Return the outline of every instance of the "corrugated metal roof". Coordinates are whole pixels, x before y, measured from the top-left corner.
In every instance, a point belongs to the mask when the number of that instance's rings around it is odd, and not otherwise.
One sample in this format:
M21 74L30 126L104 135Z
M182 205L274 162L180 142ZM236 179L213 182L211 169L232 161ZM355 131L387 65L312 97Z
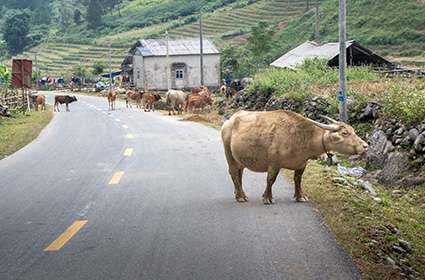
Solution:
M286 68L293 69L304 62L306 59L317 58L321 58L325 59L330 60L339 55L339 43L330 43L322 45L315 43L316 42L307 41L284 55L271 63L271 66L282 68ZM347 49L355 42L353 41L347 41Z
M169 56L178 55L191 55L200 53L200 39L182 39L180 40L169 40ZM143 56L165 56L167 52L166 41L165 39L144 39L140 41L140 45L137 49L137 53L139 53ZM220 52L210 40L206 39L203 42L203 54L219 54Z

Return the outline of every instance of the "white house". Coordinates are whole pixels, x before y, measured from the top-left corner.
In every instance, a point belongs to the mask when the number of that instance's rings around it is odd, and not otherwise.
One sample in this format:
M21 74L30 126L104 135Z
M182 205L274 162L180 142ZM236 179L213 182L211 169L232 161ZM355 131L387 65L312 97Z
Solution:
M179 89L196 87L201 85L200 48L200 43L199 39L191 39L169 40L168 45L168 58L167 55L167 41L163 39L144 39L137 42L130 50L128 55L122 64L122 71L128 76L130 84L140 89L153 90L168 90L168 79L170 88ZM203 41L203 63L204 85L211 87L219 87L220 83L220 53L211 41L207 39Z

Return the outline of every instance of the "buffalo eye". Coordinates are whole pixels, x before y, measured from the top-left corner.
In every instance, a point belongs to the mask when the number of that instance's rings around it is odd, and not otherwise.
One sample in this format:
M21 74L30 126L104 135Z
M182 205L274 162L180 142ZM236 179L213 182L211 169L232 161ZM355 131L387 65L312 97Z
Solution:
M349 132L345 131L344 131L341 133L343 137L347 137L351 134Z

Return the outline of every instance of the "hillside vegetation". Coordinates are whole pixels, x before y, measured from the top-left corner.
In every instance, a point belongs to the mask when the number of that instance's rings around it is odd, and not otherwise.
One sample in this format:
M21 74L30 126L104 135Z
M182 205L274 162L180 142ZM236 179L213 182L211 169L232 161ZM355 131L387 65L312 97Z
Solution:
M416 60L425 62L425 6L423 1L411 0L396 0L378 1L356 0L347 0L347 35L348 39L357 41L380 54L386 56L398 56L402 57L411 56L419 56ZM310 11L303 16L294 20L284 29L279 32L276 36L276 42L278 46L274 53L275 57L295 47L306 40L314 40L314 35L315 15L314 11ZM321 18L320 37L322 42L333 42L338 41L338 0L327 0L322 3L320 10Z
M321 42L338 41L338 0L260 0L213 0L191 1L152 0L114 1L122 3L104 11L100 26L92 28L86 18L88 3L95 0L74 0L70 1L52 0L50 4L52 16L50 24L34 25L30 29L31 38L42 43L17 56L33 59L37 53L42 74L57 75L68 75L77 64L90 67L96 62L108 63L108 45L112 43L112 68L118 69L130 46L140 38L164 36L166 30L170 30L170 36L176 38L198 36L198 11L202 5L204 14L203 20L205 34L221 48L229 44L243 46L241 50L227 52L231 54L237 53L241 54L240 60L247 59L244 45L252 30L260 21L265 23L272 32L270 46L262 63L248 61L245 66L251 71L239 71L244 74L250 74L304 41L314 39L314 29L315 19L314 6L320 2L321 18ZM425 6L421 1L413 0L366 1L362 0L347 0L347 20L348 38L356 40L381 54L409 64L425 64L425 25L423 20L425 16ZM68 21L60 18L55 7L62 3L64 13L70 15ZM77 10L81 13L81 20L78 24L72 18ZM3 49L4 41L0 41L0 49ZM39 32L43 26L48 32ZM0 23L5 20L3 14L0 18ZM70 23L64 26L64 21Z

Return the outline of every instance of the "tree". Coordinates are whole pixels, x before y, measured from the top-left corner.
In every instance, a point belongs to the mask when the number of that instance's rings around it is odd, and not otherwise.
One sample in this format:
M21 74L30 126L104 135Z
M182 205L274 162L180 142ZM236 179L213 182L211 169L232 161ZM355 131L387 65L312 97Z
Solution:
M10 54L15 55L23 51L26 46L28 42L27 36L29 31L29 27L30 17L26 10L11 10L6 17L4 25L4 31L3 38L6 43L8 50Z
M1 64L0 65L0 85L8 85L10 83L11 79L11 74L7 67Z
M74 17L73 15L74 21L77 25L78 24L82 23L82 14L80 10L78 9L77 8L74 12Z
M268 54L272 48L272 39L273 33L269 26L267 22L260 21L257 25L251 28L251 35L248 40L248 44L247 46L251 53L252 53L252 57L255 64L260 65L264 63L266 58Z
M102 7L99 2L98 0L90 0L89 5L87 11L86 18L88 25L88 27L92 29L96 29L98 27L102 24Z
M99 75L104 72L105 67L106 67L104 63L100 62L96 62L93 64L93 68L92 73L95 75Z
M50 5L48 1L44 1L38 3L33 13L32 20L33 23L37 25L41 24L45 24L47 25L51 23L51 9Z

